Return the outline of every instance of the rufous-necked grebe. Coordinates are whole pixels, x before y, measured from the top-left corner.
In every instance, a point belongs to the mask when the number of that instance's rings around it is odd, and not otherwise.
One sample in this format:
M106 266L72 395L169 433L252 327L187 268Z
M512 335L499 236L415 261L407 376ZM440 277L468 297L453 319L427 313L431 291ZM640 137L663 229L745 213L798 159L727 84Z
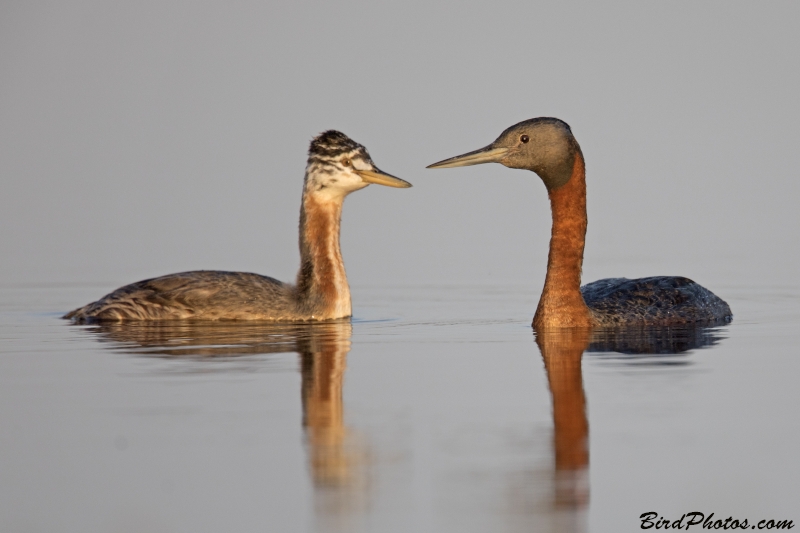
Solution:
M530 170L538 174L547 188L552 210L552 231L545 284L533 321L534 328L688 324L693 323L718 324L730 322L732 315L729 305L708 290L689 279L682 277L661 276L637 279L613 278L600 280L581 287L580 282L587 223L585 165L581 149L568 124L558 119L545 117L526 120L508 128L491 144L481 149L432 164L427 168L446 168L497 162L511 168Z

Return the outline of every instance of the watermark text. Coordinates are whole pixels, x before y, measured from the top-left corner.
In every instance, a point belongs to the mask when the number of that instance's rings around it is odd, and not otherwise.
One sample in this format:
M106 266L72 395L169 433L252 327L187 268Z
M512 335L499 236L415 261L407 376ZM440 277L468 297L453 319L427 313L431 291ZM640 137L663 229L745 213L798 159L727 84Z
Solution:
M727 530L746 529L769 530L785 530L794 529L793 520L781 520L765 519L751 522L747 519L740 520L732 517L723 518L715 518L712 512L708 516L700 512L692 512L684 514L680 518L672 520L662 516L655 512L647 512L640 515L641 529L666 529L689 530L693 525L697 529L718 529Z

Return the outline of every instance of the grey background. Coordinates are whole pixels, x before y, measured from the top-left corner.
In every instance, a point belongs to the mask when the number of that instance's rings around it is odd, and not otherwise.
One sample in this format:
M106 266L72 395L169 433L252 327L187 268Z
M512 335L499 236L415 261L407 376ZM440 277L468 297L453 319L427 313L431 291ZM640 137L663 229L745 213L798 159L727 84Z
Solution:
M344 212L343 248L351 284L515 282L531 278L538 289L544 276L550 213L544 188L533 174L492 165L453 170L424 170L429 163L486 145L510 124L535 116L556 116L570 122L587 158L590 224L584 279L678 273L711 284L789 281L797 270L799 68L798 4L791 2L553 3L529 2L218 2L2 1L0 9L0 283L87 282L117 285L156 275L201 268L254 271L291 281L297 269L297 220L307 141L322 129L338 128L367 146L378 166L415 184L409 191L372 187L349 198Z
M415 183L410 191L371 187L348 198L343 225L343 244L357 318L345 385L345 423L367 438L376 462L372 520L402 529L529 530L541 517L497 512L516 502L520 508L551 490L551 406L543 364L528 326L544 275L550 215L544 188L533 174L493 165L431 172L424 165L486 145L510 124L547 114L569 121L587 157L590 221L584 279L676 273L693 277L728 300L737 316L719 346L668 361L588 355L583 359L591 444L591 525L599 531L638 527L636 517L647 508L675 518L693 509L753 519L789 519L798 494L796 400L798 165L798 4L786 2L554 3L374 3L30 2L0 1L0 418L0 480L0 520L14 530L218 531L300 523L312 530L314 493L303 443L297 356L195 362L137 356L54 317L126 282L182 270L204 268L256 271L290 281L297 271L297 220L307 141L320 130L337 127L368 147L379 167ZM445 495L431 505L426 495ZM442 284L468 284L454 291Z

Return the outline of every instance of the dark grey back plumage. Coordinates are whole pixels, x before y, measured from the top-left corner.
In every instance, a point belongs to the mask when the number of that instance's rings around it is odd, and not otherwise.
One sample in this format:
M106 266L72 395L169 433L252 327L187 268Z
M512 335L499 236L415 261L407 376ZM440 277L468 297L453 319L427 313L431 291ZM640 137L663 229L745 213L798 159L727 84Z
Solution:
M631 324L649 325L654 326L661 325L692 324L719 325L729 323L732 319L732 313L728 304L707 289L685 277L657 276L637 279L617 278L602 279L582 286L581 293L597 324L601 326L613 326Z

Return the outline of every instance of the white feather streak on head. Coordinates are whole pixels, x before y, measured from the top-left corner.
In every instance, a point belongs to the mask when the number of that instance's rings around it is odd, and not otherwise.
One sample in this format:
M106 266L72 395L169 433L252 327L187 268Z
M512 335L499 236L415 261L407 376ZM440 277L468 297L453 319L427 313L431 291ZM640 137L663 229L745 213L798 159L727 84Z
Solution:
M353 169L374 170L375 166L365 148L360 147L336 154L314 155L310 156L306 167L305 190L308 194L313 194L321 199L336 200L341 201L350 193L364 188L368 185Z

